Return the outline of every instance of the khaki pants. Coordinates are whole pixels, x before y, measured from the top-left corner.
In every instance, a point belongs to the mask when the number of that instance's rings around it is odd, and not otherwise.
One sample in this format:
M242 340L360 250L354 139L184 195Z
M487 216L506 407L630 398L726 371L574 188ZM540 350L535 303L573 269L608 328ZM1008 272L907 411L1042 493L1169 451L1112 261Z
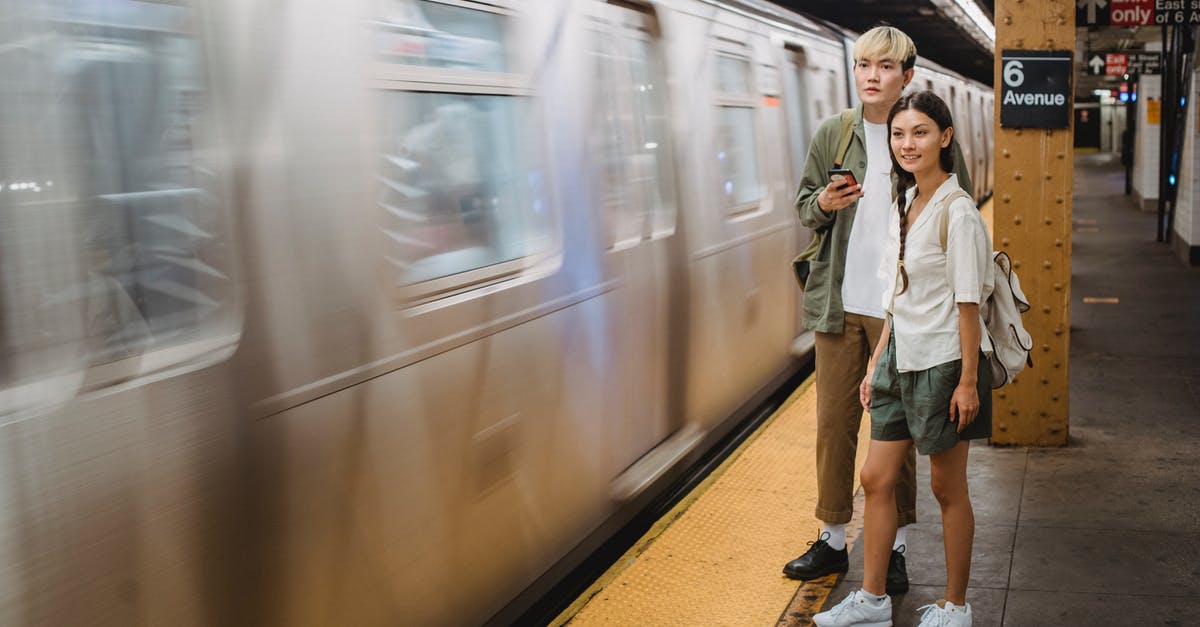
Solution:
M817 442L816 447L818 498L815 516L829 524L849 524L853 511L853 492L857 439L863 412L859 399L859 385L865 375L867 364L882 331L883 320L846 312L843 334L816 333ZM896 486L896 498L899 526L911 525L916 519L915 449L910 449Z

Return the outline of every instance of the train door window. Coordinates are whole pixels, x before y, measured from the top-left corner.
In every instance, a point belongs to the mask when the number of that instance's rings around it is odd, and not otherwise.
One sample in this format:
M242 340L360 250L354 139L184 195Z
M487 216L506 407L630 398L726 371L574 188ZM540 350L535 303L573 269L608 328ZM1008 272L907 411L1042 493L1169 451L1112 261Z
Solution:
M719 196L722 207L733 214L756 209L762 193L759 176L756 104L753 95L751 64L748 58L728 52L719 52L716 57L717 121L714 143L719 186Z
M531 123L534 111L526 81L508 71L507 42L510 10L488 4L412 0L389 4L390 12L371 23L379 45L373 84L379 91L380 130L378 144L378 205L382 213L386 258L405 296L421 298L443 295L515 275L546 258L552 245L551 220L545 176Z
M24 263L46 264L42 269L17 281L29 280L6 305L27 307L24 318L35 327L58 324L66 310L77 311L89 363L97 368L91 382L98 384L145 374L227 348L235 324L227 216L214 176L218 169L206 147L206 94L202 54L193 30L196 18L189 2L151 3L127 0L101 2L40 4L25 17L6 23L30 28L4 29L0 56L4 118L0 131L0 180L8 184L0 196L0 213L4 214L2 253L6 282L21 274ZM43 337L28 330L12 340L30 346L6 346L6 352L28 353ZM78 252L61 256L47 256L70 246Z
M599 122L595 128L595 141L604 174L603 199L610 248L625 247L641 240L666 236L674 232L675 214L673 171L667 111L666 77L657 35L657 21L655 15L623 5L604 5L593 25L594 35L592 50L599 80L594 92Z
M810 138L809 121L811 117L809 110L810 100L806 82L807 65L805 52L801 48L788 46L785 52L786 58L784 76L785 109L788 129L788 141L790 148L792 182L798 184L802 176Z

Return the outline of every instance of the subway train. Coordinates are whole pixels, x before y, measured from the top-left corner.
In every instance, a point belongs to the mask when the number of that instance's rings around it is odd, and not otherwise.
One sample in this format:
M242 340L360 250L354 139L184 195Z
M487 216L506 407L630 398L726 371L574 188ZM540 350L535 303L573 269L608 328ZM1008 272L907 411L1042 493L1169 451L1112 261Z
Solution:
M566 571L731 429L735 421L795 372L812 348L788 261L808 242L791 206L809 138L819 122L852 104L851 32L759 1L276 0L0 0L0 416L0 623L7 625L469 625L510 620L534 583ZM991 191L992 91L922 59L913 86L934 89L951 103L979 199Z

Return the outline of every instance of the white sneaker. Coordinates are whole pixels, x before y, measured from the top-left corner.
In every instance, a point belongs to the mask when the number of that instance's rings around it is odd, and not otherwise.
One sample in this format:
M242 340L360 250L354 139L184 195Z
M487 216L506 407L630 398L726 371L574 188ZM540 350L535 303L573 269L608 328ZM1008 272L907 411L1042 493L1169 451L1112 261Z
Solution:
M972 627L972 614L969 602L962 606L957 606L946 600L944 608L933 604L920 607L917 611L923 613L918 627Z
M868 599L860 589L847 596L843 601L826 611L813 615L813 622L819 627L891 627L892 605L890 597L885 596L882 601L874 602Z

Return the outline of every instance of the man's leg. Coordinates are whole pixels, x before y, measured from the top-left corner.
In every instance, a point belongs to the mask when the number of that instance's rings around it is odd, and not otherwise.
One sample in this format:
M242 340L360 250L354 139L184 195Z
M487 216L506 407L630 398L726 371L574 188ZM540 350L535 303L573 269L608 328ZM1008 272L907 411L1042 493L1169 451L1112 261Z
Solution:
M816 333L817 420L816 457L818 488L818 501L815 514L824 524L818 539L808 551L784 567L784 573L791 578L806 580L831 573L848 571L848 556L845 544L845 528L853 513L853 491L855 456L862 409L858 399L858 385L864 375L868 346L861 323L861 317L848 314L843 334Z

